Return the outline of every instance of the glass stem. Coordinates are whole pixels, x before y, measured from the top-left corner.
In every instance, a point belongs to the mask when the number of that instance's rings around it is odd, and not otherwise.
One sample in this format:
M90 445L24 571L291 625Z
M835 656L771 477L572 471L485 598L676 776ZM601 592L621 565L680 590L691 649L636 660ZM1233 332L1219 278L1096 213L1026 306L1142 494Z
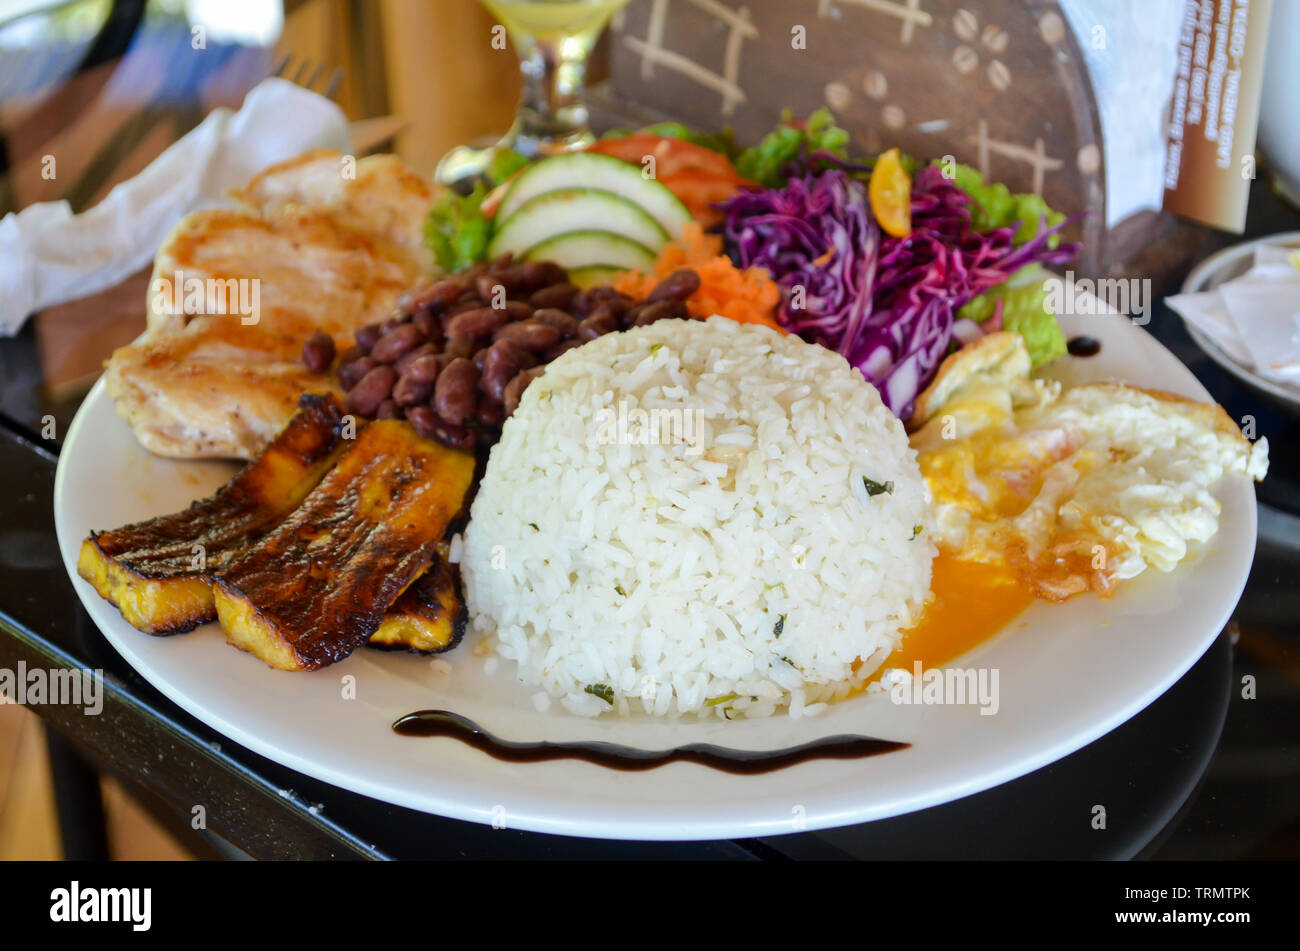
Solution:
M565 41L557 46L531 38L521 41L520 46L520 59L524 85L517 126L518 149L526 155L535 154L548 143L557 150L582 144L591 135L587 130L588 113L583 98L586 67L587 49L566 54L565 47L573 45L572 41Z

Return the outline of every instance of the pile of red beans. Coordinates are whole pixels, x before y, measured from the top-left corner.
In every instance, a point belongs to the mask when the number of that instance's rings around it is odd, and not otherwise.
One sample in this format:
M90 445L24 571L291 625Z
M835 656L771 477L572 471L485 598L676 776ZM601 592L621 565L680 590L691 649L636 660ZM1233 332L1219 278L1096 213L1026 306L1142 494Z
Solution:
M688 317L685 301L699 286L698 275L687 268L673 273L639 303L608 286L581 290L569 282L565 270L553 262L514 262L509 254L412 291L399 300L396 315L386 322L368 325L355 332L355 345L338 356L337 375L346 396L346 411L361 417L379 419L406 418L420 434L456 449L495 443L504 420L515 410L526 387L560 354L604 334L665 319ZM334 362L334 342L321 332L304 345L303 361L312 372L326 372Z

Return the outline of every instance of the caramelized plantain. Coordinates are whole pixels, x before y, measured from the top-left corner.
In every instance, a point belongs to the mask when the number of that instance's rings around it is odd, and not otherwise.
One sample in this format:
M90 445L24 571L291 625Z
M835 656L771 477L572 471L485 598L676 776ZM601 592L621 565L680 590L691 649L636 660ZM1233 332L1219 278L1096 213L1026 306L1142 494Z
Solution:
M282 521L325 476L342 452L340 426L344 410L333 396L303 395L298 412L271 443L215 494L182 511L106 532L93 532L81 545L77 571L136 628L155 635L185 632L216 617L209 577Z
M436 557L430 569L407 588L392 606L376 631L367 642L368 646L386 650L405 650L426 654L445 652L455 647L462 640L468 617L468 612L462 596L458 568L441 557Z
M449 524L462 510L475 469L474 455L446 448L421 437L405 421L383 420L367 424L334 468L281 525L214 576L214 595L218 616L230 642L280 669L309 671L343 659L377 632L388 608L432 563Z

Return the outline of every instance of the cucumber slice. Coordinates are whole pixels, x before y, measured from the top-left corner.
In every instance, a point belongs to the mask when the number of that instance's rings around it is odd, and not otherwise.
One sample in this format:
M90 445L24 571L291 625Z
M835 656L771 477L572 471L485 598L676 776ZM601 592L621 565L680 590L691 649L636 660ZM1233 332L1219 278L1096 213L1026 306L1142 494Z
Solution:
M621 235L601 230L581 230L558 235L531 247L523 255L524 260L550 260L569 270L597 265L625 270L636 268L649 271L653 266L657 257L649 248Z
M641 207L662 226L671 238L679 237L684 227L691 219L690 213L675 195L656 180L644 178L640 167L609 156L596 153L571 152L549 157L529 166L517 175L505 195L497 212L497 220L504 222L527 202L546 192L570 188L592 188L614 193Z
M606 285L611 283L628 269L606 265L589 265L568 270L568 276L569 282L582 289Z
M487 254L489 260L507 252L518 254L547 239L570 232L596 229L610 231L624 236L654 251L660 249L668 240L667 232L643 209L619 195L598 189L568 188L544 193L524 203L501 224L489 246Z

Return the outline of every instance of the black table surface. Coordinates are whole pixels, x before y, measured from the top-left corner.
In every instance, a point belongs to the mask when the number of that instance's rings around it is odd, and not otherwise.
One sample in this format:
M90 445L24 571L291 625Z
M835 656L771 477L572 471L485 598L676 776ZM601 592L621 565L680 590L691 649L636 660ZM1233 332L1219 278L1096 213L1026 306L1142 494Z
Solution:
M712 858L1139 857L1216 859L1300 856L1300 595L1294 582L1300 561L1300 464L1295 456L1300 423L1244 390L1200 353L1173 314L1161 307L1148 329L1189 365L1236 419L1252 414L1273 448L1272 471L1259 488L1260 531L1254 567L1234 618L1212 647L1178 683L1142 713L1098 741L1046 768L978 795L908 815L851 827L752 840L681 843L611 842L504 830L428 815L360 796L294 772L240 747L179 709L133 671L89 621L65 573L54 536L52 488L59 440L41 438L42 420L54 416L54 434L65 432L77 400L54 406L44 398L30 330L0 343L0 413L0 668L65 666L103 669L106 703L100 716L86 716L73 706L33 705L35 712L151 804L163 820L187 831L194 804L205 804L208 845L215 855L237 851L259 858L571 857ZM1093 829L1091 808L1106 803L1107 829ZM1246 677L1254 678L1254 697L1243 696Z

